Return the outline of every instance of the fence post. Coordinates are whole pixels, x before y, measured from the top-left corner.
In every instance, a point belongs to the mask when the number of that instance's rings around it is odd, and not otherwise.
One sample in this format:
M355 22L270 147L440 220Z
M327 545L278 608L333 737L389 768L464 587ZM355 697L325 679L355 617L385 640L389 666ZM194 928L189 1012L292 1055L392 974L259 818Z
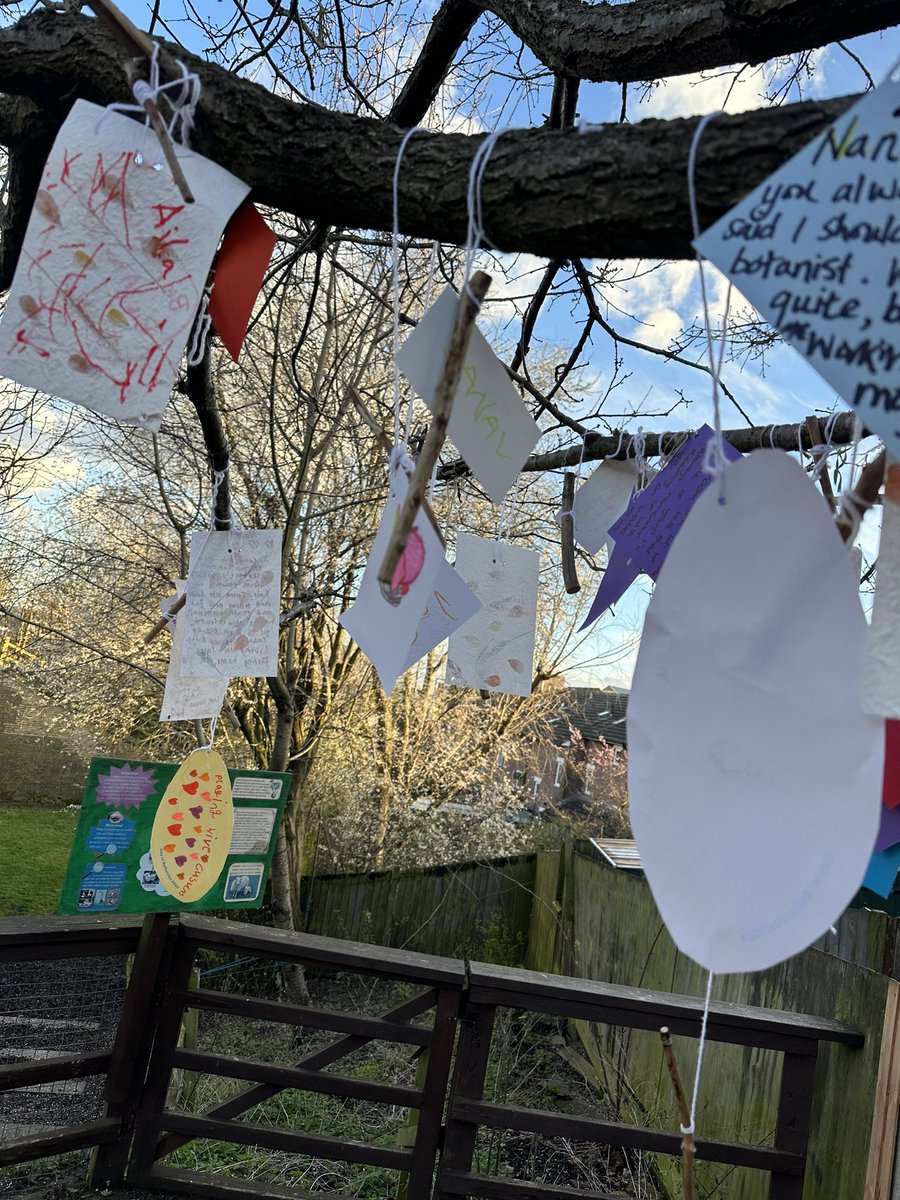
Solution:
M451 1195L441 1190L441 1176L444 1171L471 1172L478 1128L477 1123L454 1118L454 1102L457 1097L478 1100L483 1099L484 1087L491 1046L496 1009L493 1005L467 1004L461 1022L455 1069L449 1103L446 1130L436 1192L436 1196L448 1200Z
M817 1058L816 1054L800 1054L786 1051L783 1055L782 1074L774 1144L776 1148L806 1155L808 1148ZM790 1174L773 1171L771 1177L769 1200L802 1200L806 1167L801 1174ZM813 1043L817 1050L819 1044Z
M104 1091L104 1115L120 1120L120 1133L117 1141L98 1147L91 1166L88 1183L94 1189L106 1189L122 1184L130 1151L139 1100L152 1049L158 1000L164 983L170 951L172 922L168 913L153 913L145 916L127 987L122 1013L116 1033Z
M431 1195L454 1042L456 1034L456 1020L460 1010L461 994L457 989L442 988L439 992L435 1012L432 1040L427 1052L428 1056L422 1088L423 1096L418 1118L411 1166L407 1182L407 1200L427 1200Z

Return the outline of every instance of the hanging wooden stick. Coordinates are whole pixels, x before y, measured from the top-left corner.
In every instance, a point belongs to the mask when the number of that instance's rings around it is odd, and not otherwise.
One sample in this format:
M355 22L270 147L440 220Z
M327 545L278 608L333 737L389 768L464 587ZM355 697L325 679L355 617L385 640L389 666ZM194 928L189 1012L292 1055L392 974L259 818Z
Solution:
M566 471L563 478L562 503L562 514L560 519L561 539L561 554L563 578L567 594L577 594L580 590L575 557L574 536L574 515L573 511L576 477L574 472Z
M663 1027L659 1030L667 1067L673 1084L682 1129L690 1129L690 1111L681 1080L668 1027ZM682 1166L683 1200L694 1200L694 1190L693 1167L695 1148L693 1132L683 1133L681 1146L682 1152Z
M154 43L148 35L136 27L117 7L111 0L86 0L90 7L110 31L132 56L151 61L154 53ZM194 197L176 155L175 148L154 99L148 97L141 101L159 141L174 182L186 203L194 203ZM125 63L125 69L129 82L133 85L141 75L133 62Z
M838 510L827 466L823 466L819 478L823 494L833 514ZM822 434L819 419L814 415L809 415L806 419L806 425L810 438L810 447L822 445ZM817 469L821 458L828 456L826 452L812 455Z
M399 560L405 549L417 513L424 500L433 469L445 440L455 395L464 364L470 338L478 312L491 283L491 276L479 271L474 274L459 298L456 320L441 378L436 389L431 423L397 518L390 542L377 576L380 583L390 589Z
M851 542L864 515L875 504L884 479L887 457L886 450L882 449L879 455L873 459L863 468L858 481L851 493L845 493L842 498L842 507L835 519L840 535L844 541Z
M176 616L184 607L186 603L186 593L183 593L173 604L171 608L154 624L144 637L144 643L148 644L154 640L167 626L170 620Z
M393 444L355 388L351 385L347 390L347 395L356 408L360 415L375 435L386 455L390 455ZM442 545L446 545L443 535L432 507L426 495L422 501L422 509L430 521Z

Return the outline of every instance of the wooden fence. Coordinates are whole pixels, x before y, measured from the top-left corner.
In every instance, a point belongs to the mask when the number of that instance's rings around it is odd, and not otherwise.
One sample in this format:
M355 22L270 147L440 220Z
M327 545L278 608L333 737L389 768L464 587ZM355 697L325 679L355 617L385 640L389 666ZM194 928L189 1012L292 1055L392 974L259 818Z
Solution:
M536 859L534 854L420 870L374 872L352 875L326 875L306 880L302 898L307 932L441 955L523 962L533 900Z

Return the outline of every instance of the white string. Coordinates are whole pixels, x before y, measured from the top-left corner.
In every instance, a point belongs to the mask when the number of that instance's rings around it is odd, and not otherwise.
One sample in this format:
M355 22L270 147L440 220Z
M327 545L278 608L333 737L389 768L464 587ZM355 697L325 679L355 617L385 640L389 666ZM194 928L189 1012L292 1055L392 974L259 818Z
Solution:
M719 373L724 353L724 345L718 359L715 353L709 303L702 255L698 248L696 252L707 344L707 353L712 384L715 435L708 445L704 459L704 470L709 474L720 478L720 501L724 502L724 471L727 464L723 447L719 391ZM696 195L696 160L700 141L707 124L722 112L713 112L702 116L696 127L689 152L688 165L688 194L694 240L699 239L700 231ZM723 318L723 339L727 328L727 306ZM727 299L730 304L730 288Z
M492 245L485 231L481 191L484 176L488 162L497 141L507 130L495 130L487 135L474 155L470 168L467 196L468 227L467 231L464 288L474 302L478 303L471 291L469 283L476 253L482 244Z
M400 379L398 356L400 346L399 337L399 315L400 297L399 274L399 179L402 160L410 139L419 131L419 126L414 126L405 133L398 150L394 166L392 192L393 215L392 230L393 340L393 386L394 430L393 445L395 449L400 447ZM413 405L410 401L410 412ZM409 421L408 417L407 438Z
M193 329L191 342L187 352L187 366L196 367L202 363L212 325L212 319L209 313L209 307L211 292L211 288L204 288Z
M690 1112L690 1122L688 1127L680 1126L681 1135L694 1134L696 1125L696 1114L703 1062L705 1053L708 1021L714 974L709 970L702 1018Z
M212 476L212 488L210 508L210 520L209 525L210 531L215 531L217 502L220 490L228 477L228 468L223 471L213 471ZM229 531L234 523L233 515L229 508L228 521Z
M172 113L168 121L161 117L168 135L173 142L188 148L201 91L201 82L197 73L189 72L181 60L174 60L181 73L180 77L167 83L161 83L159 65L159 45L154 41L149 66L149 82L138 78L131 87L137 104L121 103L110 103L94 125L95 135L110 112L137 113L144 115L144 132L136 157L137 162L143 161L143 153L150 124L150 119L144 104L149 100L156 103L163 97L172 109ZM177 96L171 95L175 88L179 89Z
M199 747L202 750L212 750L214 742L216 728L219 717L221 714L221 708L218 714L212 717L210 724L209 742L204 745Z

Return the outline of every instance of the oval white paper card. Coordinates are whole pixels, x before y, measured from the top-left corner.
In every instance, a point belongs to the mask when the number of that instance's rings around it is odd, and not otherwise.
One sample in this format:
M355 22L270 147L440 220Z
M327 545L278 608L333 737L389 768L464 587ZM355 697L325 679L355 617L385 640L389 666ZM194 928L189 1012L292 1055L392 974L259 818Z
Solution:
M878 831L883 761L883 722L862 712L860 704L865 628L853 566L820 494L793 460L778 451L761 450L727 468L725 505L715 484L700 496L669 551L648 610L629 703L628 722L630 810L645 871L660 912L679 949L717 974L764 969L804 949L834 923L861 884Z

